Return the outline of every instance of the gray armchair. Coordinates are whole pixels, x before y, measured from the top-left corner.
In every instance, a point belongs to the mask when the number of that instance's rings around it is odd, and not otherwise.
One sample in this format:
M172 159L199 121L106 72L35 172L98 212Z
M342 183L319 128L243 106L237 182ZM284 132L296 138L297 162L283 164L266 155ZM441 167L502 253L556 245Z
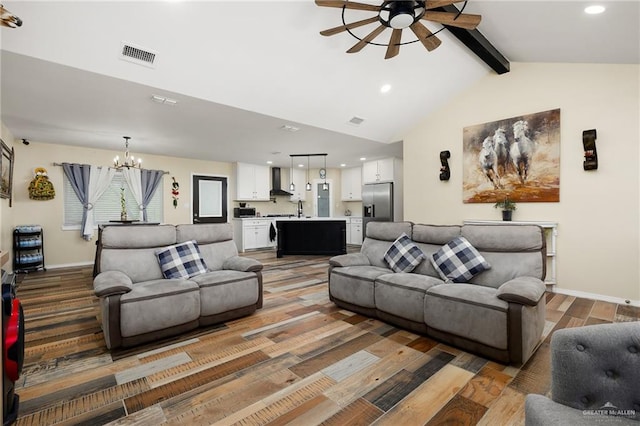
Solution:
M531 394L526 397L525 410L525 420L527 426L546 425L628 424L637 426L640 419L640 322L631 322L596 325L558 330L551 337L551 372L552 376L551 399L544 396Z

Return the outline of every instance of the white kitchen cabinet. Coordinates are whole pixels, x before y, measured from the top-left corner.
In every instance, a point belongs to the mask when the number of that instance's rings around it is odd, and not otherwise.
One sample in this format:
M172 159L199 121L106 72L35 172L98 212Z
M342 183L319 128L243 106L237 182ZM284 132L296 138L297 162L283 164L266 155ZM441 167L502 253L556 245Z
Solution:
M240 252L244 252L248 250L274 247L276 241L271 241L270 236L270 226L273 220L267 219L234 219L234 240Z
M347 239L348 244L357 245L362 245L363 239L363 222L362 218L355 218L351 217L350 220L348 228L349 228L348 237L348 241Z
M243 201L269 201L270 197L269 193L270 187L270 170L268 166L257 165L244 163L236 163L236 200Z
M358 166L353 168L341 169L341 197L342 201L362 201L362 169Z
M290 198L291 202L305 201L307 194L306 188L307 180L307 176L306 169L294 168L293 173L292 180L295 185L295 191L290 191L290 187L284 188L286 191L292 192L292 196Z
M362 172L362 183L393 182L397 173L396 168L396 159L392 158L388 158L384 159L372 161L363 163Z

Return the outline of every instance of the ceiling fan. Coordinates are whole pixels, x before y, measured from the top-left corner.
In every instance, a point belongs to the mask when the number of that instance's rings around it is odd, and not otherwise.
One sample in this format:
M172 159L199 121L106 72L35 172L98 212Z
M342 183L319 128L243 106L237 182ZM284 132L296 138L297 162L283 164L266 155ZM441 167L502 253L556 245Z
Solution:
M431 21L447 26L457 27L469 30L475 30L481 20L480 15L462 13L467 2L466 0L440 0L410 1L406 0L384 1L380 5L368 4L345 0L314 0L318 6L327 7L342 8L342 19L343 25L325 30L320 32L321 35L330 36L346 31L359 41L346 52L355 53L360 51L368 44L387 46L385 59L392 58L398 54L401 45L420 41L429 52L435 49L442 43L435 35L446 27L443 27L432 33L421 21ZM345 23L345 13L347 9L372 12L377 14L369 18L349 23ZM376 28L363 38L357 36L350 30L376 22L380 24ZM388 28L393 29L388 43L375 43L374 40ZM410 29L418 39L408 42L401 42L402 32L406 27ZM445 11L441 8L464 1L464 5L459 12Z

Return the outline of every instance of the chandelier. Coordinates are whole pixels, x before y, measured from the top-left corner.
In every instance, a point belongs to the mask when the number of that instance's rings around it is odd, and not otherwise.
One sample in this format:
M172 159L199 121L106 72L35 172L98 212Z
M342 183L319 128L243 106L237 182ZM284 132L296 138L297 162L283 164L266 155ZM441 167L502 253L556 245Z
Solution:
M122 136L125 140L125 155L122 163L119 157L120 156L116 156L113 161L114 167L119 170L123 168L140 168L141 166L142 159L140 158L135 159L134 156L130 155L129 150L129 141L130 137L126 136Z

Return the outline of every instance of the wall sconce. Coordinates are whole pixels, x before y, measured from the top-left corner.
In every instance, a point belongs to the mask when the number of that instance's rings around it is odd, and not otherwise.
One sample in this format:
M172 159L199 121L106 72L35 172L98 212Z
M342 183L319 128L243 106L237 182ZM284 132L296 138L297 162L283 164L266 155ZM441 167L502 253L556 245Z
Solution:
M595 141L597 137L596 129L592 129L583 131L582 140L583 138L584 155L584 159L583 166L584 170L596 170L598 167L598 163L596 145Z
M448 151L441 151L440 153L440 157L441 165L439 179L442 181L448 181L450 178L450 168L448 162L449 157L450 159L450 151L446 150Z

